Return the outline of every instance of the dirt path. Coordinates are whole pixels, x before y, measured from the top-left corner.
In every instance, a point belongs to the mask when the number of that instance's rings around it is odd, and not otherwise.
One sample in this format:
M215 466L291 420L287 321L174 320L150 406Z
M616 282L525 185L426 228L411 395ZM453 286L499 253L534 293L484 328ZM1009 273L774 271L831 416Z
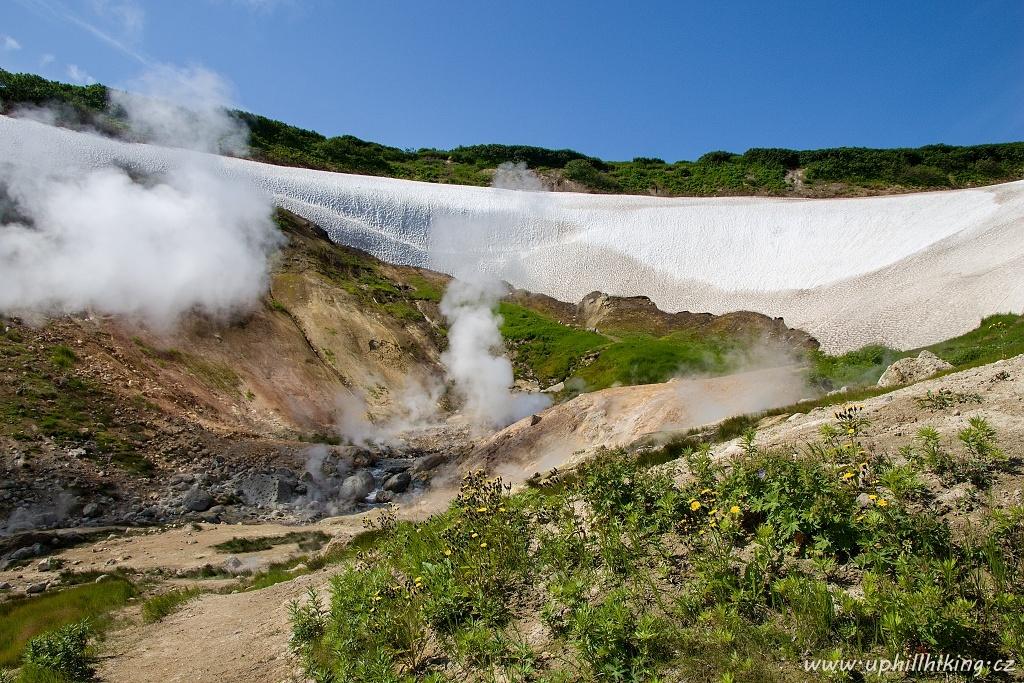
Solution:
M302 679L287 648L290 634L288 604L295 599L302 599L310 588L324 592L336 568L328 568L256 591L235 593L208 593L185 605L183 609L156 623L146 624L135 618L129 626L109 634L102 646L97 674L100 680L112 683L189 682L232 683L270 683ZM176 529L146 537L148 551L142 557L160 556L164 551L166 563L188 565L206 560L204 549L230 535L258 536L279 531L274 524L249 527L235 527L228 530L211 527L187 537L196 544L187 547L181 543L189 529ZM335 537L351 537L362 528L361 515L323 520L308 527L291 527L287 530L320 529ZM218 588L223 587L204 580L198 584L205 587ZM91 552L87 547L80 552Z
M155 624L136 625L114 633L106 641L98 670L99 680L115 683L170 682L195 683L256 683L301 680L297 667L288 650L289 629L288 606L290 601L303 598L310 586L319 591L326 589L332 571L328 569L255 591L232 594L208 594L187 605L180 611Z

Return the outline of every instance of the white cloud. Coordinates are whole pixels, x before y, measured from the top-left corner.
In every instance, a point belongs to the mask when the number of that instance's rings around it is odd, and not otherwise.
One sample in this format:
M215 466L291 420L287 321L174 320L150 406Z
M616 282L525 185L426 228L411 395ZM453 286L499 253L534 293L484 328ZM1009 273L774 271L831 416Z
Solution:
M140 39L145 22L145 13L141 6L132 0L92 0L93 10L98 16L112 20L119 25L120 31L125 38L133 43Z
M56 58L54 54L46 53L41 56L39 63L40 67L45 67L54 62Z
M2 40L3 44L3 49L6 51L13 51L20 50L22 46L16 39L8 35L4 35Z
M89 73L75 64L69 64L67 68L67 75L73 82L85 85L90 85L98 82Z

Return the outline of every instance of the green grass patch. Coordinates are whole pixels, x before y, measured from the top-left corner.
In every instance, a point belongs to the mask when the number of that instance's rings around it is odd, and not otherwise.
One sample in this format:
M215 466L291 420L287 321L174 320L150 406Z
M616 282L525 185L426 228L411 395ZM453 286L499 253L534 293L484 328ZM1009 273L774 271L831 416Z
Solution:
M837 356L833 356L818 352L812 353L810 378L814 382L828 386L840 386L861 387L875 384L886 368L894 361L904 357L915 356L923 350L928 350L953 365L956 370L966 369L1013 357L1024 353L1024 316L1008 313L989 316L983 319L977 328L962 335L928 346L906 351L901 351L878 345L871 345Z
M105 617L112 611L126 604L129 598L135 596L135 589L131 583L119 576L99 583L84 584L32 598L16 598L0 604L0 667L12 667L17 665L29 640L38 635L87 618L93 623L94 629L102 626Z
M568 377L586 354L607 345L611 341L602 335L561 324L529 309L511 302L501 302L497 310L502 317L501 334L515 349L516 361L529 367L537 379L545 383L553 383Z
M187 603L197 598L202 592L197 588L184 588L180 589L174 589L162 594L151 597L143 603L142 612L144 620L148 623L157 622L178 611Z
M244 538L245 537L236 537L213 546L221 553L245 553L269 550L278 545L297 544L299 549L309 551L317 550L325 544L330 538L327 534L319 531L308 531L304 532L291 532L281 535Z
M52 348L50 354L50 360L53 365L59 368L65 369L70 367L77 361L77 356L72 349L65 345L57 345Z
M596 361L578 370L575 375L583 380L590 390L617 385L631 385L663 382L677 375L687 373L702 373L717 374L728 372L732 367L726 352L732 346L720 338L683 333L673 333L660 338L643 335L638 335L615 342L603 349Z

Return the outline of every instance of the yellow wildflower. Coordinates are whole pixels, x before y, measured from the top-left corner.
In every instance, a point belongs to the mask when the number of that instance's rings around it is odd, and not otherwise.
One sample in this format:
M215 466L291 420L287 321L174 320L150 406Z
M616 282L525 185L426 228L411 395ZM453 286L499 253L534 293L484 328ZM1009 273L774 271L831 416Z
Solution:
M476 538L478 537L478 533L474 532L471 534L471 538L475 539Z
M452 552L450 549L446 548L444 551L444 555L446 556L450 556Z
M484 542L480 544L481 549L482 548L487 548L488 546L487 542Z
M854 477L854 472L850 471L846 471L842 476L842 479L847 480L848 480Z
M690 507L691 511L696 511L700 509L701 505L700 501L694 500L692 501L691 502Z
M888 503L886 499L882 498L877 501L877 505L884 507L888 505Z
M739 507L740 506L734 505L730 508L730 513L735 515L740 513L741 511Z
M476 509L476 512L481 513L485 513L489 510L488 509L487 507L480 507Z
M870 494L868 497L869 499L873 501L877 499L878 497L878 496L874 494Z

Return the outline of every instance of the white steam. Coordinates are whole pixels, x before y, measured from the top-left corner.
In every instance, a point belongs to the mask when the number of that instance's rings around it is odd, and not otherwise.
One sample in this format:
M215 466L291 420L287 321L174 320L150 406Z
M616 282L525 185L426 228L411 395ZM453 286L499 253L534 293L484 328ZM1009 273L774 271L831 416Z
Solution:
M525 162L514 163L510 162L504 162L498 166L490 184L496 188L529 191L544 191L545 187L542 180L535 172L528 168Z
M189 310L224 316L253 305L267 288L269 256L281 239L271 219L271 200L250 185L217 172L215 158L200 154L182 154L180 163L161 175L139 179L117 167L91 168L62 165L60 153L28 135L21 143L26 154L0 167L0 187L14 208L0 225L0 268L5 282L0 291L0 313L72 313L86 310L137 317L157 326L168 326ZM136 135L145 140L170 143L211 152L242 149L242 131L224 109L222 82L206 70L179 71L164 66L142 78L150 97L120 94L111 96ZM168 85L162 98L160 84Z
M179 68L168 65L160 65L153 68L131 83L130 91L110 90L111 109L122 113L134 137L143 142L198 151L242 156L247 150L248 132L241 121L227 113L232 99L230 85L217 74L202 67Z
M501 318L493 311L506 289L496 280L481 279L476 281L452 280L440 304L440 310L449 321L448 348L440 357L449 379L464 402L463 411L476 425L499 428L550 405L549 397L538 394L512 393L513 369L510 360L503 355L504 348L500 328Z

